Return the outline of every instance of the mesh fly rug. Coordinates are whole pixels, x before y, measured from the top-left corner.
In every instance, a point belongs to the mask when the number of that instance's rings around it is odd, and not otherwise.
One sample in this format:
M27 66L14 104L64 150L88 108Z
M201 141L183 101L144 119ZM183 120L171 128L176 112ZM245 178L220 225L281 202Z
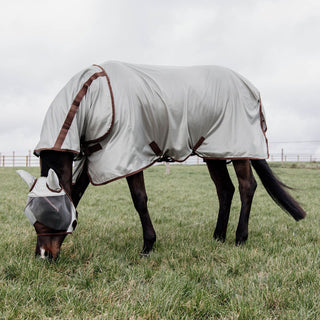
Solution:
M218 66L169 67L138 65L111 61L99 65L94 65L82 71L73 77L55 98L46 114L41 133L40 141L35 149L35 154L39 156L42 150L68 151L75 154L75 161L73 179L81 172L84 162L87 161L90 180L95 185L103 184L139 171L151 165L160 159L179 161L183 161L192 154L196 154L203 158L226 159L268 159L268 146L265 134L267 128L259 92L249 81L234 71Z

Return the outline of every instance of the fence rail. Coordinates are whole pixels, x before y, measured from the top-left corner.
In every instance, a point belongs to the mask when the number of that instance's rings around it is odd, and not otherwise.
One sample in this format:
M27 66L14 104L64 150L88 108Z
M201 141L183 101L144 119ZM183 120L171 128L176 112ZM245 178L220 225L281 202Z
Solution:
M269 161L282 162L315 162L320 161L320 155L318 154L311 155L309 154L286 154L280 153L282 154L271 154L269 158Z
M14 151L11 155L4 155L0 153L0 167L36 167L40 166L39 158L38 158L29 152L27 155L16 155Z
M31 151L26 155L16 155L14 151L11 155L4 155L0 153L0 167L39 167L40 163L39 158L33 155ZM275 153L270 155L268 161L281 162L315 162L320 161L320 154L308 155L310 154L295 154ZM181 163L176 164L185 164L192 165L203 164L203 159L197 156L191 156L185 161Z

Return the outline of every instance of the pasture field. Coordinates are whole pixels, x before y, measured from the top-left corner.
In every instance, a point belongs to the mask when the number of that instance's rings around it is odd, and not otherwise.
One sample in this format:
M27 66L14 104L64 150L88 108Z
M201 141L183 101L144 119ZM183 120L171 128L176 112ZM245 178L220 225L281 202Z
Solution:
M34 258L35 233L23 212L28 190L26 185L15 172L16 168L0 168L0 319L320 319L320 172L318 164L300 164L271 164L274 171L286 184L298 189L292 192L308 213L307 218L297 223L273 203L257 177L258 185L251 213L248 242L242 247L235 247L235 234L240 208L239 193L235 192L226 243L213 241L212 236L216 222L218 203L215 189L205 166L171 166L169 175L165 175L165 165L151 167L145 171L146 186L149 199L149 209L157 235L155 250L147 257L140 256L139 252L142 248L142 232L138 215L133 207L125 178L100 187L90 186L80 203L78 226L74 233L65 240L59 260L53 263ZM38 177L39 168L28 168L29 172ZM233 168L229 166L233 181L237 186Z

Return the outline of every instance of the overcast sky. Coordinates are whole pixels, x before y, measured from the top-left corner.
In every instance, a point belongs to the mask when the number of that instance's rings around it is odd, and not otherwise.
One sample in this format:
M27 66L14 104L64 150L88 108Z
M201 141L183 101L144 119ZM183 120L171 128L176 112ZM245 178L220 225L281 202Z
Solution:
M226 66L240 73L252 82L260 91L266 114L271 152L282 145L274 142L289 141L319 141L300 144L286 144L284 148L307 148L320 155L320 40L320 0L279 0L275 1L253 0L232 1L224 0L130 0L105 1L59 0L0 0L0 55L0 154L25 154L34 148L38 141L42 123L46 110L57 93L75 73L92 64L110 60L117 60L135 63L165 65L201 65L206 64Z

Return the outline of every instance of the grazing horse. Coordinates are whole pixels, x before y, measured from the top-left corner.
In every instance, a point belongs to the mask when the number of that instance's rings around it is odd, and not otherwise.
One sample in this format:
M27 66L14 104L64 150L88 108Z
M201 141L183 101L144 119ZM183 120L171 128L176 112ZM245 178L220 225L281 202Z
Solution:
M143 174L143 170L158 161L183 161L194 153L204 159L217 191L219 202L219 212L213 238L225 241L232 198L235 190L226 166L226 160L232 161L238 179L241 202L240 216L236 234L236 244L243 244L248 239L248 223L253 196L257 185L250 166L255 169L267 191L280 207L289 213L296 221L304 218L306 214L296 201L285 191L285 185L276 178L265 160L268 156L268 143L265 135L266 125L263 108L258 90L247 80L232 70L216 66L180 67L167 67L136 65L112 61L90 67L75 75L56 97L46 114L39 143L35 149L35 154L40 156L41 176L38 180L23 170L17 171L30 187L25 213L37 233L36 256L57 258L66 235L72 233L77 223L76 208L89 183L101 185L126 176L134 205L141 219L144 243L142 253L147 254L151 251L156 240L156 234L149 215Z

